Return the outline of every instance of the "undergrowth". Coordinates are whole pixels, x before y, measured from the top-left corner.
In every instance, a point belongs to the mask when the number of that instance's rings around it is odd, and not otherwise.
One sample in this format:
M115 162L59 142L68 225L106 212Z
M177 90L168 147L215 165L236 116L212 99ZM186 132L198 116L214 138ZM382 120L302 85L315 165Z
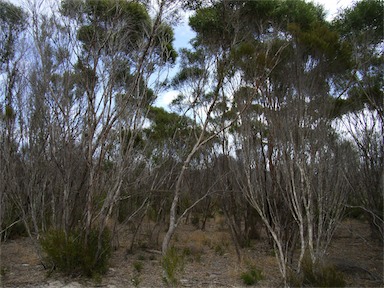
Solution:
M336 267L318 262L314 263L308 255L303 260L301 272L297 273L292 271L291 272L288 278L289 285L293 287L345 287L346 283L343 274L336 269Z
M243 281L244 284L248 286L254 285L259 282L259 281L265 279L261 270L250 264L246 272L241 273L240 277Z
M51 230L44 235L40 242L42 248L46 255L46 262L50 264L52 268L69 276L83 276L93 278L97 278L106 273L108 269L108 262L111 254L110 235L106 229L101 235L100 249L98 244L99 230L91 230L87 238L86 237L84 231L80 230L71 231L66 235L63 230Z
M184 270L185 260L185 254L180 251L179 251L174 247L170 247L166 253L163 257L161 263L163 270L164 275L163 276L163 280L165 284L173 286L177 285L178 281L178 274L179 274Z

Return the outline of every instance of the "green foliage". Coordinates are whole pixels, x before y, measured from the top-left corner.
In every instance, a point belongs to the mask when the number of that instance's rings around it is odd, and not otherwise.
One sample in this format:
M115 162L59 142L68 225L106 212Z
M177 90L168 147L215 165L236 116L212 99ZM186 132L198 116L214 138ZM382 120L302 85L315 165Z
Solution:
M159 48L159 53L161 57L164 62L170 61L171 63L175 63L178 54L174 48L172 44L174 40L174 33L172 27L167 24L163 23L159 26L155 39L155 46Z
M326 24L319 22L315 22L311 27L305 30L301 29L298 24L294 23L288 25L288 30L296 39L297 43L299 43L306 55L310 55L311 58L321 59L328 71L328 73L344 71L352 66L351 58L352 52L351 47L344 42L341 41L337 32L330 29Z
M309 255L306 255L303 260L302 265L302 271L298 274L294 272L291 272L288 278L289 284L294 287L345 287L346 283L343 274L337 270L334 266L326 265L319 263L313 263Z
M174 138L176 132L179 137L183 135L187 137L190 132L189 128L193 122L186 116L181 116L175 113L167 112L164 108L151 106L149 112L147 116L152 123L151 128L147 129L148 136L153 140L170 140Z
M145 37L145 31L151 22L150 17L144 5L136 1L112 0L88 0L84 1L70 0L62 1L60 12L65 16L72 18L78 19L82 25L78 31L78 39L84 43L84 48L90 50L101 46L106 48L104 39L108 39L109 43L109 49L112 47L128 52L135 48L139 40ZM122 39L126 39L126 45L114 45L117 41L121 41ZM105 49L104 51L108 53L114 53L113 48L111 50Z
M141 254L137 257L139 261L135 261L132 263L134 271L133 277L131 278L131 282L133 286L138 287L140 284L141 280L140 275L141 277L141 272L143 271L144 265L141 261L145 260L145 259L144 255L141 255Z
M136 272L140 273L142 271L143 267L143 263L139 261L135 261L133 264L133 266Z
M200 68L196 67L184 67L183 69L178 72L175 76L172 81L172 84L175 88L181 85L187 81L189 81L199 79L204 75L204 70Z
M310 30L314 23L320 22L324 22L325 14L322 6L317 5L311 2L304 1L300 0L294 0L292 1L277 1L281 3L281 4L277 6L274 16L281 21L288 25L292 23L296 23L303 31Z
M139 254L141 255L138 255L137 259L141 261L147 260L146 259L146 258L143 254Z
M189 19L189 24L192 29L200 35L198 39L204 43L219 43L226 40L224 39L230 37L230 35L224 31L226 24L223 22L223 18L221 14L222 6L221 4L217 4L216 6L204 8L197 10L195 15Z
M178 274L182 272L184 269L185 261L185 257L184 253L180 253L175 247L172 247L168 249L166 253L163 257L161 263L163 270L164 275L163 280L166 284L171 285L176 285L178 282Z
M305 31L310 29L315 22L324 22L325 14L322 7L306 1L299 0L291 1L269 0L271 1L221 1L216 3L209 7L205 7L197 9L195 14L190 19L189 24L196 33L197 31L196 43L206 45L211 47L218 46L229 46L232 38L243 39L255 39L255 35L269 34L272 23L281 29L285 30L289 24L294 23ZM234 27L234 21L241 21L241 27Z
M8 268L4 266L1 266L0 269L0 274L1 278L0 279L1 279L5 276L8 271Z
M135 1L113 0L64 0L61 4L60 12L65 16L75 18L83 14L88 20L95 20L107 22L120 20L129 21L130 24L135 25L139 25L144 22L150 22L150 17L144 5Z
M2 31L0 34L0 64L5 63L14 57L15 49L15 42L18 37L18 34L25 29L27 21L27 13L23 9L5 1L0 0L0 31Z
M73 276L97 277L107 272L108 268L108 262L111 254L110 235L106 229L101 235L101 242L100 248L98 242L99 234L99 230L92 230L86 239L85 232L80 230L71 231L66 235L63 230L51 230L44 235L40 242L42 248L46 255L47 261L52 264L54 268L66 275Z
M217 255L222 256L225 254L225 249L222 244L218 243L214 246L214 250Z
M188 256L187 257L192 255L192 251L190 247L184 247L182 251L182 253L184 256Z
M26 25L26 21L27 15L25 11L23 9L8 2L1 0L0 3L0 24L2 28L4 24L5 25L9 25L13 28L17 29L24 29ZM14 31L12 32L16 32L18 31Z
M242 17L246 17L245 18L247 22L248 23L254 27L257 22L267 21L265 20L271 19L276 12L275 12L277 7L279 7L279 1L273 0L269 0L271 1L243 1L245 2L242 10ZM265 31L258 31L259 33L263 33Z
M79 96L86 91L87 87L93 87L98 81L98 77L93 69L92 69L85 64L80 60L75 64L75 68L76 74L75 74L71 76L75 78L74 80L76 83L78 87L77 96Z
M264 279L264 277L262 271L253 266L249 266L246 272L241 273L240 277L243 281L244 284L248 286L254 285L260 281Z
M342 34L348 36L357 35L361 34L366 36L371 35L370 41L374 44L382 42L382 38L384 33L384 27L383 23L384 15L384 6L383 1L379 0L361 0L363 1L358 1L350 8L345 9L335 21L334 24Z

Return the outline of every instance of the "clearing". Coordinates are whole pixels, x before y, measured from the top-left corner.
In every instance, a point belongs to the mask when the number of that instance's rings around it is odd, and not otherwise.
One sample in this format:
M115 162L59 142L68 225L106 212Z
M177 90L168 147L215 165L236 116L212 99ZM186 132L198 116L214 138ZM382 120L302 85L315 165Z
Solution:
M245 287L239 275L245 271L250 264L263 271L264 279L255 284L256 287L276 287L282 285L276 260L270 247L266 236L262 235L259 240L254 240L248 248L242 249L242 264L238 262L229 231L223 220L212 219L204 232L191 225L181 225L174 238L173 245L184 253L184 270L178 276L180 287ZM139 246L132 253L127 255L126 251L130 244L129 231L123 228L119 233L120 246L112 255L109 272L100 281L65 277L55 272L47 277L49 271L45 270L36 254L32 241L28 238L22 238L2 243L1 252L1 287L43 287L48 288L65 287L69 288L92 287L106 287L110 288L131 287L167 287L162 279L161 256L146 243L139 240ZM347 219L338 227L328 251L327 261L344 273L345 279L348 287L383 287L383 245L371 240L369 226L364 220Z

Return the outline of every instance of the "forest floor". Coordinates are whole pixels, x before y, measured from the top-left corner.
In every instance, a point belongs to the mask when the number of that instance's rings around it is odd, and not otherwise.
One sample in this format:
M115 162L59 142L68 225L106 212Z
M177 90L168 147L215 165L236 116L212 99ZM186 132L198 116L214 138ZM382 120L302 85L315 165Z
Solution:
M184 270L178 274L178 287L245 287L239 275L251 266L261 269L264 279L254 285L258 287L276 287L281 286L281 279L276 259L265 235L251 243L250 247L242 249L242 263L238 262L237 255L232 243L230 233L223 223L213 220L204 232L190 225L184 225L180 226L173 243L176 248L185 253ZM68 288L97 287L119 288L124 287L166 287L162 277L161 256L143 243L132 253L127 255L126 251L129 246L128 231L121 229L119 237L120 241L118 249L113 252L108 273L100 281L64 277L58 273L54 272L48 277L48 271L44 269L29 238L22 238L2 243L1 252L1 287L53 288L64 287ZM342 271L348 287L383 287L383 246L370 238L369 225L364 221L347 219L341 224L336 231L327 253L327 261Z

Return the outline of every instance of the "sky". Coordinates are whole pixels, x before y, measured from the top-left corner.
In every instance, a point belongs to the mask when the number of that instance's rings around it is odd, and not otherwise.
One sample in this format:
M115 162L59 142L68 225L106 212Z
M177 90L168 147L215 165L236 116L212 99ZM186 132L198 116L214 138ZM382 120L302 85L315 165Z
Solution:
M351 6L356 1L352 0L313 0L314 3L322 5L325 9L327 16L327 20L332 20L336 16L339 11ZM186 19L176 27L174 31L175 33L175 38L174 45L177 50L184 47L189 47L189 41L194 37L194 33L188 25L188 19ZM176 98L179 92L173 90L160 94L154 105L166 108L170 104L172 100ZM170 72L171 75L176 72ZM173 70L176 71L177 67Z

